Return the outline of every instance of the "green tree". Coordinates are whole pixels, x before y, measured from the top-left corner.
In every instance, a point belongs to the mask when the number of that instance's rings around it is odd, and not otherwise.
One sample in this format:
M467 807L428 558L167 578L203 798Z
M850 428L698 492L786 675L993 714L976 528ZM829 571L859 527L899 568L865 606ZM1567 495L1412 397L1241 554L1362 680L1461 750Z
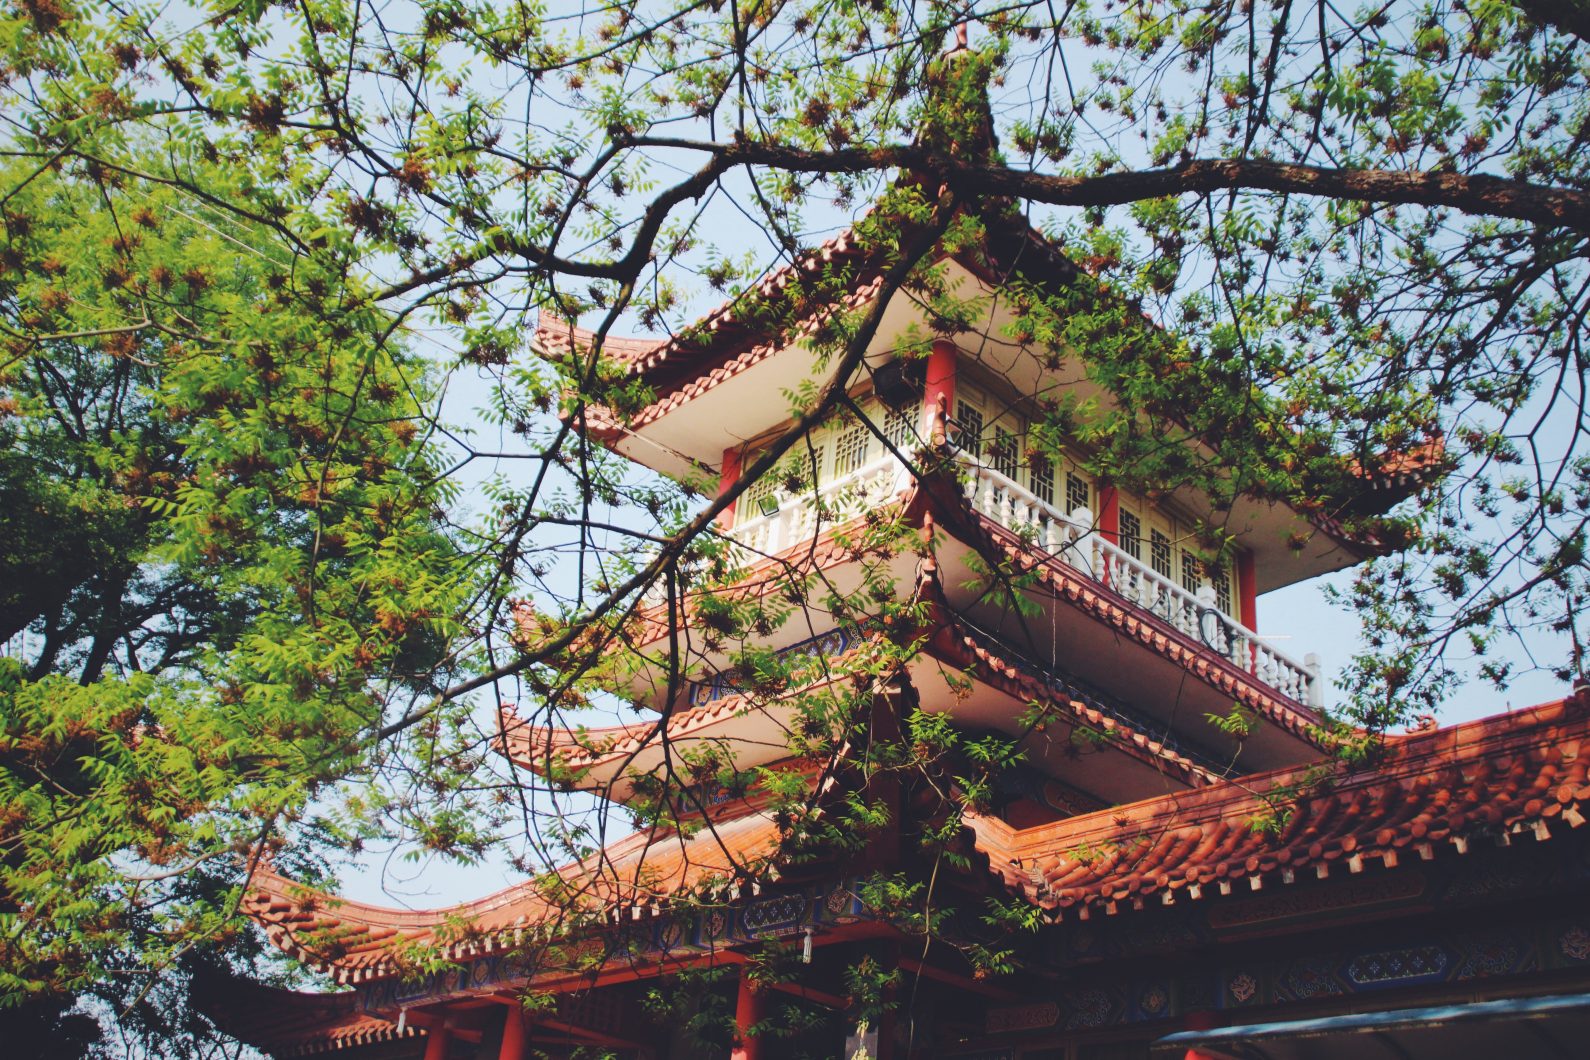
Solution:
M20 814L8 835L8 899L53 932L11 921L16 990L102 980L47 946L127 901L124 850L179 868L295 835L339 779L380 777L326 812L331 834L406 831L424 850L478 857L516 815L530 871L600 840L606 818L573 825L559 796L485 774L473 694L488 689L571 727L601 687L644 588L707 587L731 571L711 521L755 477L787 461L811 427L840 415L876 315L844 315L815 338L824 374L793 400L793 425L730 491L703 505L691 489L642 478L572 428L592 405L634 411L648 397L605 348L615 326L683 327L702 288L729 290L753 320L775 330L846 289L837 271L758 298L754 280L877 197L856 238L888 258L885 288L927 304L946 333L964 326L969 311L920 260L935 241L980 239L973 204L1031 218L1084 269L1069 295L1006 277L1020 309L1014 339L1087 353L1087 372L1119 395L1117 410L1052 408L1049 436L1084 434L1099 471L1123 483L1198 486L1216 500L1280 499L1406 550L1364 569L1345 601L1363 616L1370 649L1348 672L1348 716L1377 733L1443 701L1460 652L1480 653L1485 677L1505 683L1521 658L1566 677L1579 666L1590 466L1584 449L1590 43L1573 4L1414 2L1367 7L1146 0L1118 5L777 2L569 6L452 2L128 9L90 0L17 0L0 24L4 58L9 438L42 460L0 466L18 501L7 560L33 573L3 598L5 623L35 629L44 653L8 686L8 740L84 735L111 762L66 785L72 817L23 769L7 766ZM598 323L594 349L552 366L529 357L530 321L539 309ZM879 769L958 769L968 749L927 742L880 753ZM225 908L209 906L158 945L94 931L153 956L224 932ZM834 693L803 705L806 740L857 725L858 703ZM444 384L486 395L473 434L439 422L431 406ZM1435 453L1414 502L1384 513L1373 488L1408 472L1399 457ZM792 613L723 601L709 615L724 643ZM445 471L503 461L467 515ZM110 391L87 424L62 426L51 396ZM830 609L891 619L871 582ZM1230 540L1216 518L1198 544L1217 563ZM116 891L89 911L64 900L78 886ZM967 22L975 45L954 62L937 61ZM49 540L72 540L93 562L63 564ZM712 774L711 759L679 763L677 780ZM93 205L49 206L47 196L91 192ZM689 650L675 645L669 681L685 679ZM882 526L862 551L904 547ZM762 659L769 688L798 676ZM767 243L745 247L745 215Z
M75 992L96 991L146 1029L176 1035L169 988L146 994L175 969L225 965L214 949L194 953L193 942L237 936L233 907L247 869L274 850L289 823L309 817L323 788L369 771L358 735L452 669L446 655L472 591L459 542L438 517L449 495L426 432L433 384L381 314L330 325L315 304L292 304L281 280L291 273L332 299L350 297L342 278L313 279L271 235L158 186L66 160L6 171L4 317L0 575L6 638L22 637L19 658L0 658L0 946L5 997L37 999L29 1014L68 1004ZM290 856L314 858L312 841Z

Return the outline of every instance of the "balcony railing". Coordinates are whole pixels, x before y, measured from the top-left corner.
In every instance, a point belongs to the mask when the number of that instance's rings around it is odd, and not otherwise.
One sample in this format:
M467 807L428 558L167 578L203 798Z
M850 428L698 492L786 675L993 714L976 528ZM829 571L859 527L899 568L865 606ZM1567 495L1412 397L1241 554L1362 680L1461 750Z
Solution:
M740 520L729 533L734 564L745 568L803 542L869 508L880 505L902 492L909 478L906 468L891 454L884 454L843 476L797 494L777 492L766 502L771 510ZM666 586L659 579L641 593L644 606L658 606L666 601ZM752 502L742 496L738 503L742 506Z
M750 564L814 537L823 530L890 499L906 486L906 468L891 454L884 454L845 475L798 494L774 494L769 503L773 509L737 524L731 534L739 545L741 563Z
M1278 693L1314 708L1323 706L1323 685L1316 655L1298 661L1217 608L1211 588L1192 592L1108 540L1094 528L1092 513L1081 507L1067 516L1000 471L968 461L964 466L966 499L976 511L1032 542L1033 546L1067 563L1196 642L1206 646ZM907 484L908 469L888 453L845 475L798 495L776 494L767 511L744 520L731 531L739 563L748 566L816 536L825 529L896 496ZM660 601L654 586L647 602Z
M1157 616L1173 628L1228 659L1232 664L1289 698L1316 708L1322 706L1323 688L1317 657L1310 655L1302 663L1267 643L1258 634L1216 608L1213 590L1205 587L1195 594L1111 542L1095 530L1092 513L1083 507L1066 516L1007 476L984 465L967 464L966 496L974 509L1098 581L1137 606Z

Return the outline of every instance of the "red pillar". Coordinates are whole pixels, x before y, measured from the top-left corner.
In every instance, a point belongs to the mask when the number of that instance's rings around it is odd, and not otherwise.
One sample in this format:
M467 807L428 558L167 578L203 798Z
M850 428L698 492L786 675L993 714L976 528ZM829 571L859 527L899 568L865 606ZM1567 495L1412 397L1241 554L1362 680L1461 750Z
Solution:
M508 1005L499 1054L499 1060L523 1060L526 1036L523 1008L515 999Z
M1184 1030L1210 1030L1219 1025L1215 1014L1211 1012L1198 1010L1187 1013L1184 1022ZM1185 1052L1183 1060L1223 1060L1223 1058L1196 1048L1190 1048Z
M740 970L736 1008L736 1043L731 1054L731 1060L761 1060L765 1055L760 1039L750 1033L750 1029L763 1018L765 1001L761 995L753 989L753 983L746 967L742 965Z
M1100 482L1098 493L1098 511L1095 518L1095 526L1108 542L1119 545L1119 529L1120 515L1119 496L1117 487Z
M445 1060L450 1042L451 1032L442 1020L428 1028L424 1060Z
M1254 560L1252 552L1244 550L1237 554L1236 568L1240 605L1239 621L1251 630L1257 632L1256 583Z
M719 496L724 495L738 480L741 469L741 450L737 447L724 449L721 468ZM720 528L727 529L732 528L737 501L727 507L718 515L717 523Z
M937 410L942 406L946 417L954 417L954 405L957 347L950 341L941 339L934 341L926 363L923 408L924 418L923 437L931 438Z

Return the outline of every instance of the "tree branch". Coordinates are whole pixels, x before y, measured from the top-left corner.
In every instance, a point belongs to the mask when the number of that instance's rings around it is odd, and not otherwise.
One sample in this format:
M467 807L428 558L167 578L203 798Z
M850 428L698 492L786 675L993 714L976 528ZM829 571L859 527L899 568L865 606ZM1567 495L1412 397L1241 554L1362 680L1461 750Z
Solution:
M1590 192L1482 174L1332 168L1249 159L1196 159L1171 168L1119 172L1086 177L1046 175L993 164L956 161L921 147L896 147L815 152L760 142L723 143L644 137L635 146L670 147L708 152L732 164L767 166L793 172L848 173L891 167L940 178L964 193L1011 196L1058 206L1111 206L1179 194L1248 189L1327 197L1343 200L1451 208L1470 215L1508 218L1590 234Z
M443 704L557 656L575 644L593 626L675 564L694 539L708 530L747 487L769 472L790 448L828 415L843 396L882 320L883 313L894 293L905 283L911 271L944 233L957 202L946 189L933 212L932 219L900 246L900 252L883 274L879 290L865 319L847 340L828 379L808 409L774 439L742 473L683 528L665 541L645 567L612 591L583 615L566 623L554 637L521 652L514 660L448 687L431 700L373 732L373 741L380 742L423 720Z

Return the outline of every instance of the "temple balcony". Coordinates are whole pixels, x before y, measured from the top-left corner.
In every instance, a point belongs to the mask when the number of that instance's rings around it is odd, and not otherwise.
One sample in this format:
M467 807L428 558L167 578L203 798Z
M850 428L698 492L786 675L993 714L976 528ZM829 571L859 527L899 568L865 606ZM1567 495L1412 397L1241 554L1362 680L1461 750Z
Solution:
M817 488L793 494L777 490L750 490L742 504L749 502L747 516L738 520L730 533L739 548L741 563L749 565L814 538L827 529L848 521L851 517L897 498L911 482L908 469L890 453L884 453L849 471L819 483Z
M1068 516L1006 475L981 463L965 460L965 500L978 513L1021 537L1035 548L1093 577L1103 586L1193 640L1209 648L1286 697L1315 709L1323 706L1323 685L1318 657L1310 653L1301 661L1272 645L1219 607L1215 590L1206 584L1193 592L1107 538L1095 527L1093 514L1086 508L1075 508Z
M1300 660L1274 646L1223 608L1214 588L1206 584L1194 591L1104 535L1085 506L1066 514L1010 476L963 451L959 456L963 498L969 509L1019 538L1038 558L1059 560L1153 621L1212 651L1267 688L1293 702L1316 709L1322 706L1324 689L1317 657L1311 654ZM741 500L741 514L728 533L738 548L742 565L749 568L813 540L866 511L876 510L905 496L912 484L911 471L886 451L795 494L774 483L749 491Z

